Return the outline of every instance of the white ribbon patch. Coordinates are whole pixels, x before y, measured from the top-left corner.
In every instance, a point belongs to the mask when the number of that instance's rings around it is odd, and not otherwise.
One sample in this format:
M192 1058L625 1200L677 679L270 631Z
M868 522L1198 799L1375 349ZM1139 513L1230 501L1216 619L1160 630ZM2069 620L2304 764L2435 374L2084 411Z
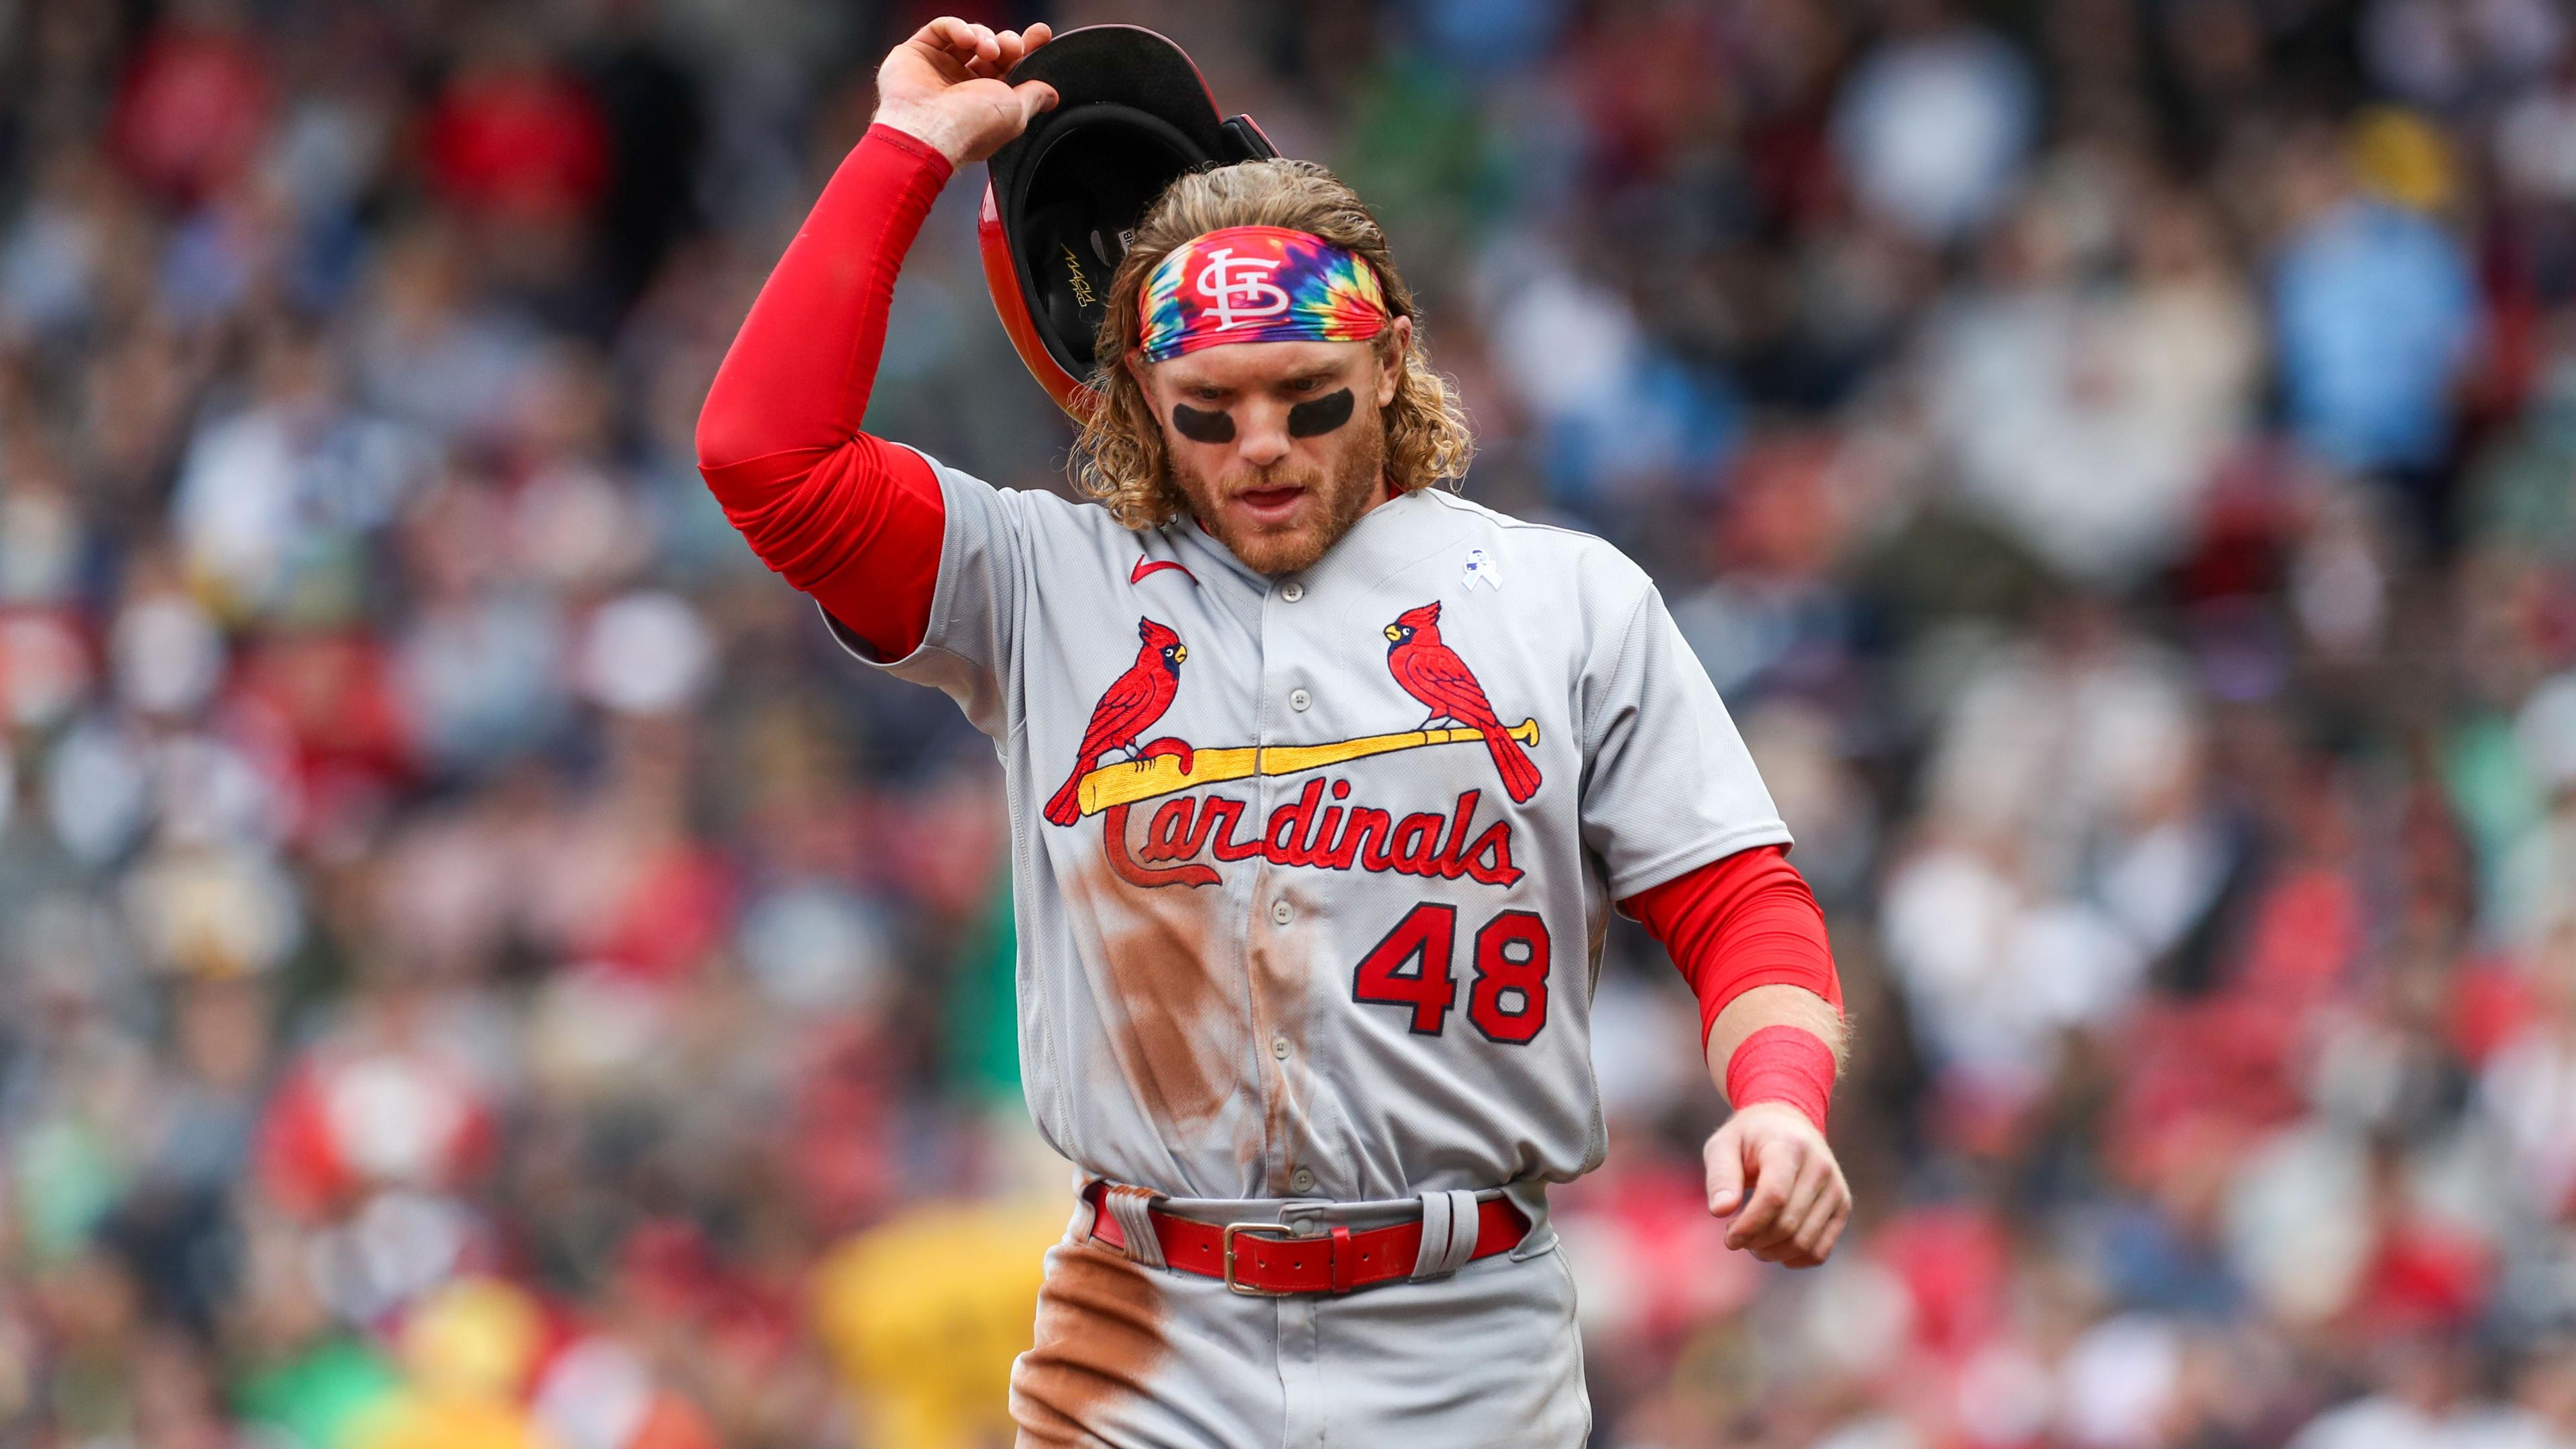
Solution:
M1480 582L1493 591L1501 590L1502 582L1499 566L1485 550L1476 547L1467 553L1462 570L1463 586L1470 590Z

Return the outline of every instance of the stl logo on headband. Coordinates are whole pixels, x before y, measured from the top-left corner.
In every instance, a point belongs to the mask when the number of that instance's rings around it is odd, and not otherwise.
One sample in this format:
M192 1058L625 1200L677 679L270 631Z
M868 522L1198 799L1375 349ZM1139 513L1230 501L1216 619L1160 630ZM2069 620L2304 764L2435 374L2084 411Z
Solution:
M1140 354L1151 363L1203 348L1230 343L1297 340L1358 341L1375 337L1391 319L1375 271L1355 253L1306 232L1258 226L1229 228L1204 234L1169 254L1156 266L1140 293Z
M1281 264L1279 259L1235 257L1233 247L1222 247L1206 253L1207 260L1191 283L1194 291L1212 310L1217 319L1216 330L1223 331L1288 312L1290 296L1268 279ZM1239 297L1244 305L1235 305Z

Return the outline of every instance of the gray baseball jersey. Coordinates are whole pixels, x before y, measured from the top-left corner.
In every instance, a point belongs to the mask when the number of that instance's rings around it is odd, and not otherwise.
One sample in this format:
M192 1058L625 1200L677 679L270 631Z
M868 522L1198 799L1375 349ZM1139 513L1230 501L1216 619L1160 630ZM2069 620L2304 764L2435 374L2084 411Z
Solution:
M1373 508L1309 571L1277 579L1252 572L1190 520L1143 533L1047 492L1004 490L938 465L946 529L927 637L914 653L878 667L949 693L1001 754L1011 808L1022 1066L1029 1107L1048 1142L1089 1174L1183 1198L1375 1200L1577 1176L1599 1163L1606 1141L1591 1064L1588 1011L1610 904L1738 849L1790 839L1727 713L1644 572L1598 538L1515 520L1438 490L1417 491Z

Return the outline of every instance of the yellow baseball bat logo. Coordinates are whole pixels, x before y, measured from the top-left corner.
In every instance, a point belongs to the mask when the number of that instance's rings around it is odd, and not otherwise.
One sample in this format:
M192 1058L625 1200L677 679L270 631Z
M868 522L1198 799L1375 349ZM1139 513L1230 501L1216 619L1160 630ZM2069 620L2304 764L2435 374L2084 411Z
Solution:
M1179 757L1163 754L1099 767L1085 774L1078 787L1081 812L1085 817L1120 804L1130 804L1217 783L1254 776L1279 777L1328 768L1349 761L1402 750L1466 742L1483 743L1483 732L1474 729L1447 728L1377 735L1315 745L1223 748L1196 751L1189 771L1184 775ZM1537 745L1540 731L1535 719L1526 719L1506 732L1525 748Z

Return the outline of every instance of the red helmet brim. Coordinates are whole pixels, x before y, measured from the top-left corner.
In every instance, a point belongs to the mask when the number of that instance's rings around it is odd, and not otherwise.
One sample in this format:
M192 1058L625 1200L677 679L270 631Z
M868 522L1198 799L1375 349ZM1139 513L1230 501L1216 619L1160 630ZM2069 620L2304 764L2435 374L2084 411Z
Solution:
M1025 366L1055 403L1079 424L1098 395L1081 379L1074 377L1052 354L1041 339L1023 292L992 185L988 182L983 195L978 226L980 252L984 276L997 313L1013 347Z

